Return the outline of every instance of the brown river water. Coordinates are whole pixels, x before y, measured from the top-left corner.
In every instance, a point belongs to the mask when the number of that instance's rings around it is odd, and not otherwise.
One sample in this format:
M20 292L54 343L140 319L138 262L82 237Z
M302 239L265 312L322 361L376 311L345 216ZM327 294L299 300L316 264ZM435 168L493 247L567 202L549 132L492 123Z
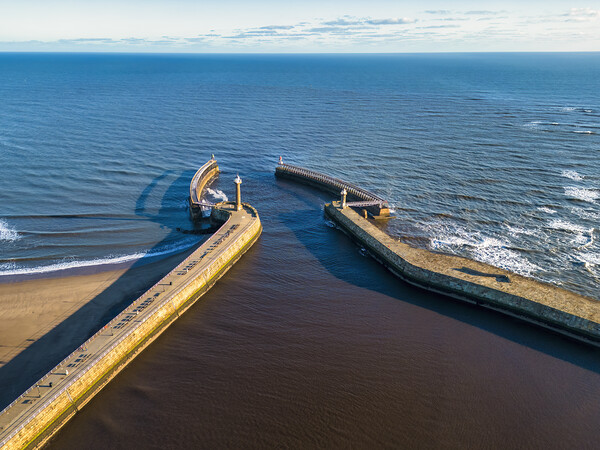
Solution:
M248 200L259 209L264 228L262 237L220 282L143 352L64 427L48 444L50 449L221 448L597 448L600 436L600 361L597 350L524 322L409 286L367 257L340 231L328 226L320 209L328 196L271 176L244 180ZM257 195L266 188L271 198Z

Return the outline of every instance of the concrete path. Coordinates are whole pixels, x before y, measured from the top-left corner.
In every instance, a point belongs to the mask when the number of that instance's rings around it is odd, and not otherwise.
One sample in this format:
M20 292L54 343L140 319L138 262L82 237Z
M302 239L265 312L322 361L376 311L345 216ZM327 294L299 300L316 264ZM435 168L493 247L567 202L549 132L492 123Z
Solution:
M114 347L156 312L168 305L178 293L198 277L205 276L220 256L226 253L229 247L245 234L259 219L255 210L245 204L241 211L236 211L234 203L225 203L217 206L222 216L231 215L222 227L171 272L141 296L103 328L64 360L4 410L0 415L0 446L5 445L8 440L42 410L50 404Z

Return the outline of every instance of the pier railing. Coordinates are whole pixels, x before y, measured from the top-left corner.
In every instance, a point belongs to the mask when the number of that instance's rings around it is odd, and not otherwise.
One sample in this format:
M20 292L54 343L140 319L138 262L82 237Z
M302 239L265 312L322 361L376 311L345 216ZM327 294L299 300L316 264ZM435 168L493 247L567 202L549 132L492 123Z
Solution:
M379 196L358 186L334 177L301 167L283 163L281 163L277 166L276 170L280 172L286 172L304 177L329 186L334 187L340 190L346 189L347 193L359 199L380 204L387 204L388 202Z

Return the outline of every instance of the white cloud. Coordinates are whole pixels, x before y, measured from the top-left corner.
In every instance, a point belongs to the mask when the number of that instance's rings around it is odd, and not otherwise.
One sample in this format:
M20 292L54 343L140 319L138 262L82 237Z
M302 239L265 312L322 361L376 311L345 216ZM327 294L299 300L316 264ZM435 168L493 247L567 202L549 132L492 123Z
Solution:
M470 10L472 11L467 11L463 13L466 15L494 15L499 14L503 11L482 10Z
M369 25L402 25L415 23L418 20L405 17L401 18L385 18L381 19L363 18L352 18L347 16L336 19L328 21L322 22L323 25L334 26L346 26Z
M597 10L589 8L572 8L569 12L563 15L573 21L578 21L582 22L587 21L594 21L600 19L600 10Z
M371 19L363 21L368 24L375 25L390 25L409 24L414 23L418 20L407 18L392 18L388 19Z
M219 14L220 21L194 20L193 11L179 18L154 16L152 21L142 19L126 23L127 27L110 27L111 21L94 21L97 27L88 29L63 27L47 22L59 31L37 35L30 31L19 35L2 27L8 19L0 17L0 50L109 51L223 52L250 51L258 52L313 51L375 51L387 52L425 51L543 51L547 50L600 51L600 29L596 23L600 17L599 9L585 8L549 7L542 13L539 7L508 1L487 5L485 10L427 9L399 1L394 7L376 7L378 0L360 3L360 7L340 1L337 6L311 10L312 17L305 15L306 8L282 16L266 15L246 17L243 9L233 11L233 17L230 21L226 13ZM33 22L28 29L34 30L38 28Z

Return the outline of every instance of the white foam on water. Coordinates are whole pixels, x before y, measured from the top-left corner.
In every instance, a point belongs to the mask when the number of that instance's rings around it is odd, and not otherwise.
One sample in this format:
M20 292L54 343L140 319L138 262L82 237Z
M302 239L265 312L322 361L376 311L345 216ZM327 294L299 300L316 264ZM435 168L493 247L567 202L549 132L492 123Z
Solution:
M600 211L594 211L586 209L580 208L573 208L572 207L571 212L581 218L591 220L600 221Z
M571 170L563 170L561 174L562 176L570 179L576 181L581 181L585 178L576 172L577 171Z
M576 255L576 258L580 261L584 263L584 266L588 272L597 278L600 278L600 255L596 252L592 253L588 252L583 252Z
M185 240L173 245L167 246L150 251L118 256L111 256L90 260L68 260L44 266L32 267L19 267L13 263L7 263L0 265L0 276L40 274L71 269L121 264L130 262L145 258L157 257L180 252L190 248L198 243L200 239L195 238Z
M522 126L526 128L530 128L537 129L543 122L541 121L532 121L530 122L525 124Z
M541 268L530 261L517 251L510 248L511 244L508 240L496 237L485 236L478 232L474 232L458 226L452 227L439 223L428 228L430 232L434 232L438 235L430 240L430 246L433 250L448 253L471 257L472 259L522 275L530 276Z
M200 209L202 218L207 218L211 216L212 211L212 207L210 207L202 206Z
M577 255L579 259L583 261L594 265L599 265L600 267L600 254L598 253L589 253L583 252Z
M513 250L502 247L488 245L484 245L477 248L474 255L474 259L489 264L493 266L502 268L521 275L530 276L541 268L528 260L517 252Z
M556 230L566 231L575 234L572 241L574 245L581 249L589 247L594 243L594 228L588 228L583 226L559 219L555 219L549 223L549 227Z
M571 223L572 222L565 221L561 219L554 219L549 223L549 227L558 230L569 231L575 233L587 233L591 232L591 230L583 226Z
M0 272L14 269L17 267L16 263L12 262L9 262L5 263L1 263L0 266Z
M0 241L13 241L17 240L21 238L21 234L20 236L15 229L10 228L7 222L1 219L0 220Z
M574 130L573 132L579 134L583 134L590 135L597 134L593 131L589 130Z
M569 197L588 202L593 202L600 197L600 194L596 190L571 186L569 187L564 187L565 195Z
M594 244L594 237L593 233L588 234L590 235L581 234L577 235L575 239L574 238L574 243L578 245L580 249L587 248Z
M558 211L545 207L538 207L537 209L540 211L550 214L556 214L557 212Z
M210 195L216 200L223 201L228 201L228 198L226 194L222 191L217 189L217 190L212 189L207 187L206 192Z
M578 108L574 107L565 107L561 108L561 111L566 112L571 112L576 110Z
M503 224L508 230L511 235L516 237L520 235L532 236L541 238L545 237L543 233L539 230L528 229L516 226L513 226L509 224Z

